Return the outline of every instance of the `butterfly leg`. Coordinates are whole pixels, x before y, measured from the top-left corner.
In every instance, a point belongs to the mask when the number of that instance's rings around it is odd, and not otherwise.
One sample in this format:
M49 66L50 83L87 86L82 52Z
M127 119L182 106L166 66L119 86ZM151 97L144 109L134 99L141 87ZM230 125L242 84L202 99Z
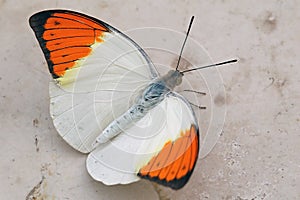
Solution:
M207 95L206 94L205 92L196 91L194 90L186 89L182 91L185 92L193 92L197 94L203 95Z
M191 105L196 107L200 109L206 109L206 106L201 106L194 104L190 102L189 102Z
M184 89L186 90L182 90L181 92L192 92L198 94L203 95L203 96L207 94L204 92L197 91L188 89ZM200 109L206 109L206 106L200 106L190 102L189 100L189 102L191 105Z

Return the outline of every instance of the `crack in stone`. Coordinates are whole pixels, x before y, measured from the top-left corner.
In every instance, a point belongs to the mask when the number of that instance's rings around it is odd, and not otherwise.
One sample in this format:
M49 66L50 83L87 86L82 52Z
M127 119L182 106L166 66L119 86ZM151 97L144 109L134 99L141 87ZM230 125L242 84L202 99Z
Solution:
M26 200L41 200L45 199L45 197L42 192L43 189L42 186L45 180L45 178L46 177L42 176L42 180L35 186L33 188L28 194L26 197Z

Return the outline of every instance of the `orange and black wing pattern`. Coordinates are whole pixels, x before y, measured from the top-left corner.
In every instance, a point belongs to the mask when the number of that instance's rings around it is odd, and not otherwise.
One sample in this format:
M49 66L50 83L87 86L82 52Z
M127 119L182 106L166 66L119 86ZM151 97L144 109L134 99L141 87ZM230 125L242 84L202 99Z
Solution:
M105 32L110 32L109 25L99 20L77 12L61 10L48 10L37 13L30 17L29 21L31 27L34 31L45 56L50 72L54 79L64 76L66 70L71 69L77 65L80 60L88 56L92 51L92 45L103 42L102 37Z
M199 149L199 134L197 129L195 125L191 125L190 129L189 129L184 132L182 132L180 137L174 141L168 141L159 152L159 153L152 157L148 163L139 170L138 175L139 177L153 181L176 190L182 188L186 184L190 177L192 173L196 163L198 155Z

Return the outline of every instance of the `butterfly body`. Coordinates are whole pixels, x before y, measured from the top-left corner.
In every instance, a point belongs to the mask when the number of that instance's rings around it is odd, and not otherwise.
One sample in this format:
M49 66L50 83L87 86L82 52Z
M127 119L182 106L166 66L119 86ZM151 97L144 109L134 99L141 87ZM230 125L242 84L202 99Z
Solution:
M156 79L147 86L144 90L141 95L137 97L134 104L130 107L128 111L123 114L115 120L110 123L96 139L96 143L104 143L116 136L129 127L133 124L140 120L152 109L156 106L164 99L166 95L182 82L182 76L184 75L179 72L174 70L170 70L167 74L163 76Z

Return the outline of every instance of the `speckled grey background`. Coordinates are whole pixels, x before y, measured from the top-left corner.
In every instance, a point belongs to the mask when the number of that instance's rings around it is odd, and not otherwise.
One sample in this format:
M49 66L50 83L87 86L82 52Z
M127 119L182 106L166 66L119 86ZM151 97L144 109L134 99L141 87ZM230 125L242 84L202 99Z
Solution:
M0 199L75 199L231 199L239 200L280 199L300 199L300 104L300 76L298 52L300 52L300 2L295 0L259 1L180 1L140 1L136 0L124 1L79 0L67 1L37 1L0 0L0 7L0 58L1 62L0 81ZM216 146L208 156L198 162L194 174L189 182L182 190L174 191L143 181L128 185L108 187L91 179L85 168L85 155L80 154L71 148L59 137L54 128L49 113L48 82L50 78L44 59L28 24L28 17L38 11L51 8L65 8L80 11L103 20L123 31L140 27L161 27L184 32L191 15L195 15L196 19L190 36L200 43L209 53L213 60L218 61L237 56L240 60L239 64L219 68L226 91L226 102L215 101L220 104L226 103L227 113L222 134ZM197 79L191 80L197 85ZM184 53L188 58L189 52Z

